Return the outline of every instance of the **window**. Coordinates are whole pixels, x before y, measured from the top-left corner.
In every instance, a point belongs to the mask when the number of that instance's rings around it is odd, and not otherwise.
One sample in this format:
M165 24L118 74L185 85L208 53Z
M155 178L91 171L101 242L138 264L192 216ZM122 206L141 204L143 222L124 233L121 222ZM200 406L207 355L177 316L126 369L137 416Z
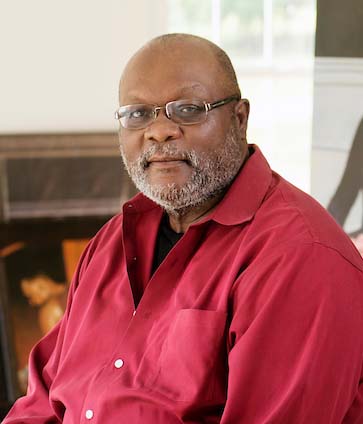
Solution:
M314 46L316 6L314 0L202 0L168 0L168 32L186 32L202 36L219 44L230 56L236 70L243 96L249 98L251 105L251 112L248 137L250 142L260 146L273 168L298 186L308 191L310 187L310 156L312 119Z

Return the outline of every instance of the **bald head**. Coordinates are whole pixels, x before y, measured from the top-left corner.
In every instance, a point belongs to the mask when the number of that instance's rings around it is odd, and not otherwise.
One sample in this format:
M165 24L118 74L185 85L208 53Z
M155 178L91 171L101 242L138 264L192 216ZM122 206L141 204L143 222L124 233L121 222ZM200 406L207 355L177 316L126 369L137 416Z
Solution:
M220 85L221 89L227 94L236 94L241 95L236 76L233 66L227 54L222 49L212 42L201 37L189 34L176 33L162 35L153 39L137 51L131 58L125 68L121 78L120 87L120 97L122 94L124 80L134 69L136 65L142 65L146 57L153 57L162 62L166 67L177 59L187 67L189 61L200 61L201 68L201 72L212 72L216 77L215 84ZM145 65L145 73L149 70Z

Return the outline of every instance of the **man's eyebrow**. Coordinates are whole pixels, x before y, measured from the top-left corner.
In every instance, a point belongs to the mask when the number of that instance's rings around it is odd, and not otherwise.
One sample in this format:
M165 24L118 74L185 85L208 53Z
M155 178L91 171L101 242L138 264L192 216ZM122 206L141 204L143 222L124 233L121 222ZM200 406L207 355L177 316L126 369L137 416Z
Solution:
M142 97L138 96L139 95L133 94L132 93L127 95L127 102L130 103L138 103L142 104L146 102L144 101L143 101Z
M186 91L193 91L203 89L203 87L202 85L198 83L195 83L191 85L187 85L181 88L180 91L182 93Z
M194 92L198 91L198 95L204 94L205 89L204 88L202 84L198 83L191 83L193 84L188 84L181 87L177 87L176 93L175 94L175 100L184 96L185 95L190 96ZM129 103L140 104L151 103L146 101L142 93L135 91L129 91L127 94L127 102Z
M182 87L178 90L178 97L187 97L187 98L191 96L196 95L198 98L207 96L208 93L206 92L205 88L202 84L196 83L195 84L189 85Z

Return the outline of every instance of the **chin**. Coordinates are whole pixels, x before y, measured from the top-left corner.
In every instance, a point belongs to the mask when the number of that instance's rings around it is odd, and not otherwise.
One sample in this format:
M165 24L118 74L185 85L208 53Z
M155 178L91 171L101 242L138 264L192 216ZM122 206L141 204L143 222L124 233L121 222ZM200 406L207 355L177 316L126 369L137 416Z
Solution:
M178 166L167 168L159 168L147 169L146 176L149 184L158 186L162 185L166 185L175 184L179 186L183 186L185 184L190 180L191 176L191 172L189 169L185 169L185 165L183 164Z
M188 183L188 179L186 178L176 178L175 176L167 175L162 175L164 176L160 176L148 179L148 184L153 188L151 189L160 190L172 187L178 189L178 188L182 188L184 186Z

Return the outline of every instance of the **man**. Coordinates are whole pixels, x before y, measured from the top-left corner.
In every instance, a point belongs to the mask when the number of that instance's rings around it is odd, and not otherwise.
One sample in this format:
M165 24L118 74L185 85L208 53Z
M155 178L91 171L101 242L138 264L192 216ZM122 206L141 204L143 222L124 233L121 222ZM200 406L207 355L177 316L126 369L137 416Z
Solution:
M362 360L363 356L363 267L360 255L334 221L316 202L272 172L258 148L245 142L249 104L241 98L233 69L225 53L212 43L198 37L176 34L155 38L132 57L121 77L119 118L121 153L131 178L142 192L124 205L122 214L112 219L92 240L82 257L72 285L66 313L62 321L33 351L30 368L30 383L27 396L19 400L4 423L161 423L330 424L363 422Z

